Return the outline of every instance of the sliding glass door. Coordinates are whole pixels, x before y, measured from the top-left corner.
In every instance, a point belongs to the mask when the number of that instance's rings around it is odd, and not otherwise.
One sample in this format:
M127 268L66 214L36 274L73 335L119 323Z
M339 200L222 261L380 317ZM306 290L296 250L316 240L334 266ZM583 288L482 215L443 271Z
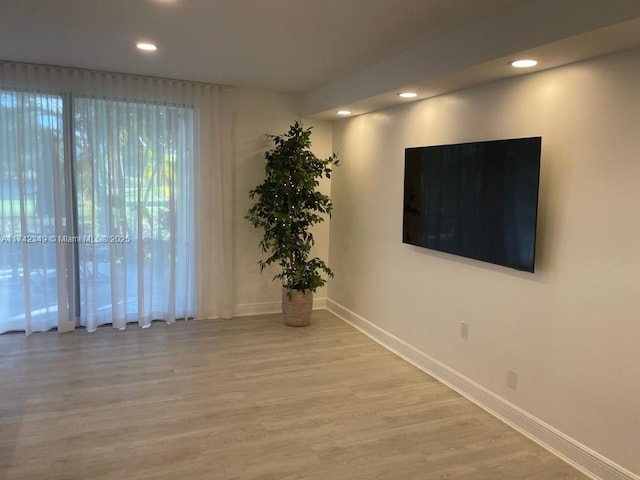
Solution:
M75 138L75 177L78 217L79 253L82 319L91 330L100 324L113 322L115 326L122 327L128 322L137 321L144 327L153 319L175 321L176 317L189 317L194 303L192 262L193 214L193 110L184 107L77 97L74 102Z
M153 319L172 321L193 316L195 311L193 244L194 231L193 214L194 110L187 106L4 90L0 90L0 210L2 225L0 249L0 332L11 330L42 331L55 327L68 329L81 324L92 330L108 322L121 329L130 321L147 327Z
M59 313L61 306L66 307L66 298L60 303L58 292L65 268L63 251L59 255L53 240L67 224L65 166L64 100L62 96L6 90L0 90L0 218L1 224L0 257L0 330L43 330L57 324Z

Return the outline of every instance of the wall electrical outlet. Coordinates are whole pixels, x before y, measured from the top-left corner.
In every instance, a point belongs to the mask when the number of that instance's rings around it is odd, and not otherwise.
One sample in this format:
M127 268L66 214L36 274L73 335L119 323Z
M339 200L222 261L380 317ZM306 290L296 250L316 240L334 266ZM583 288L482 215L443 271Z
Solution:
M470 327L469 324L463 321L461 324L460 335L462 339L468 340L469 338Z
M518 375L516 372L509 370L507 373L507 387L513 390L517 390L518 380Z

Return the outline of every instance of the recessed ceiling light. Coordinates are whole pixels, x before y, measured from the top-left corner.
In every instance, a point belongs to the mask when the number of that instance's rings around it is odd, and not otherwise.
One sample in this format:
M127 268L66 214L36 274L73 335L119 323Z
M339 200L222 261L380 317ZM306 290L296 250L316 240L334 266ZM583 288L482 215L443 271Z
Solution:
M155 44L147 42L140 42L136 44L136 47L141 50L148 51L155 51L157 50L157 46Z
M403 93L399 93L398 95L403 98L413 98L417 97L417 93L413 92L401 92Z
M347 110L340 110L336 112L339 115L348 116L346 115L351 115L351 111Z
M523 60L518 60L511 62L511 66L518 68L529 68L534 66L538 63L536 60L530 59L521 59Z

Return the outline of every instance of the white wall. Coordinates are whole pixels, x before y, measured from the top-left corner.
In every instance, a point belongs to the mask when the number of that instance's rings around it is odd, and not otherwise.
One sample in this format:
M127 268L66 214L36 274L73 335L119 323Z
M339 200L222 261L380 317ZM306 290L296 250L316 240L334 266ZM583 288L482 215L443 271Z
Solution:
M521 409L638 475L640 471L640 50L628 52L495 83L334 123L333 147L344 160L331 182L335 209L330 231L330 263L336 276L329 286L330 305L371 322ZM404 147L542 135L543 141L536 271L533 275L489 264L401 244ZM519 373L517 392L506 387L507 370ZM460 339L460 321L470 323L470 340Z
M244 217L252 204L247 193L264 179L264 152L273 146L264 135L284 133L299 116L299 96L244 89L236 89L236 98L234 184L234 215L234 264L236 288L235 310L236 315L281 312L281 285L271 279L277 271L275 267L261 275L257 262L262 256L258 244L261 238L261 232L254 229ZM303 119L304 126L313 126L312 141L312 150L318 157L328 157L331 153L332 128L330 122L314 120ZM326 261L328 260L329 224L328 218L324 223L318 225L314 231L316 246L312 253ZM322 299L326 298L326 286L315 293L316 306L324 306ZM323 193L330 193L330 181L323 181L320 188Z

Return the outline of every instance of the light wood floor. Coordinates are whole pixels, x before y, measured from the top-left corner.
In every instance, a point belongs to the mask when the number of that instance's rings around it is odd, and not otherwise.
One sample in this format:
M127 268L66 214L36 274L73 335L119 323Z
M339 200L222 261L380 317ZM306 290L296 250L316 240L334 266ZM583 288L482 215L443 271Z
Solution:
M122 332L103 327L95 333L12 335L0 336L0 479L76 479L161 480L200 479L321 480L488 479L525 480L587 479L581 474L457 394L389 352L327 312L314 312L314 323L308 328L283 327L278 316L248 317L225 321L189 322L171 326L158 322L145 331L134 327Z

